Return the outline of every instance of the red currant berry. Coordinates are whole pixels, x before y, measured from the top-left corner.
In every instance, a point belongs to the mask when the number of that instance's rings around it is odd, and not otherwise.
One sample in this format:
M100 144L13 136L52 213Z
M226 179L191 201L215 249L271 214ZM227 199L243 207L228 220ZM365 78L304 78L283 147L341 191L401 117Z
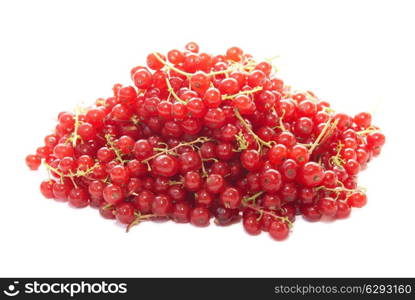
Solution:
M350 206L360 208L366 205L367 201L367 198L365 194L358 192L356 193L354 193L348 197L347 202Z
M152 205L152 209L153 213L157 216L167 216L172 212L173 208L173 202L171 198L169 196L161 194L162 195L157 195L154 199Z
M204 227L209 225L210 217L210 213L208 209L206 207L202 206L197 206L191 210L190 215L190 223L198 227Z
M39 167L41 163L41 157L37 155L30 155L26 156L26 164L29 168L31 170L37 170Z
M269 233L272 238L278 241L281 241L287 238L289 234L289 228L286 222L285 222L281 220L275 220L271 222L271 223L268 230Z
M119 203L123 200L124 196L124 192L122 188L120 186L113 184L108 184L103 190L103 196L105 201L110 204L115 205Z

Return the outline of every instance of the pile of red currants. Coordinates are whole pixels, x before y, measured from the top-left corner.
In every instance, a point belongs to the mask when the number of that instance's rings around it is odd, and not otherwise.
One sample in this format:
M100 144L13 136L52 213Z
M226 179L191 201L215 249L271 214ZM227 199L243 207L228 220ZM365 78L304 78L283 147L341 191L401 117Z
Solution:
M134 86L113 85L113 96L97 100L93 106L60 113L54 133L45 137L43 146L38 148L35 154L26 156L26 163L31 170L37 170L43 161L50 175L40 186L41 193L47 198L69 202L70 206L79 208L89 206L96 208L105 219L116 219L127 226L127 230L145 220L172 220L179 223L190 223L201 227L208 226L213 217L215 225L224 226L242 221L245 231L255 236L266 230L274 240L286 239L297 214L309 221L348 218L352 207L363 207L366 203L365 191L357 185L357 176L372 158L379 155L386 138L371 122L371 114L362 112L353 117L333 111L328 102L319 100L312 92L295 92L275 75L274 67L271 61L257 61L237 47L228 48L225 55L213 55L199 52L199 46L191 41L183 51L173 49L165 55L155 52L147 55L147 66L137 66L130 71Z

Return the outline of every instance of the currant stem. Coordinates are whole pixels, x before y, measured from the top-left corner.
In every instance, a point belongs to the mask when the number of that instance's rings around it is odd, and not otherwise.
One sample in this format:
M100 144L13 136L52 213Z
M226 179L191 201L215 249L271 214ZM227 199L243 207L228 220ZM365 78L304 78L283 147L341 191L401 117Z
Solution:
M155 216L154 214L141 215L141 213L137 212L139 213L135 213L136 218L127 226L126 231L126 232L130 232L129 231L133 226L137 225L142 221L151 218Z
M202 160L203 162L208 161L219 162L219 160L215 158L211 157L213 158L202 158Z
M195 74L189 73L188 73L179 69L173 65L162 59L157 53L153 52L153 54L159 62L160 62L165 66L170 69L176 72L189 78L193 76ZM207 74L208 77L222 74L227 74L233 71L234 67L233 69L234 64L232 64L225 70L211 72ZM245 68L245 66L241 66L244 68Z
M234 111L235 115L240 121L246 129L254 138L256 140L260 147L261 149L261 145L271 148L273 143L271 142L266 142L259 137L254 132L250 127L245 120L240 114L238 110L238 109L235 108Z
M337 151L336 155L331 157L330 160L331 163L340 167L344 165L345 162L341 157L340 153L344 145L340 141L336 149Z
M222 96L222 100L231 99L235 98L240 95L249 95L262 90L264 88L260 86L254 88L252 88L254 89L242 91L236 94L228 95L224 95Z
M247 203L252 201L253 202L255 203L257 198L261 196L264 192L265 191L262 191L258 192L255 194L249 197L243 199L243 203Z
M283 109L281 117L279 119L280 128L282 131L286 131L286 129L283 123L283 119L285 115L286 111L284 110ZM275 110L273 107L274 111L275 113Z
M378 132L380 130L372 126L369 127L367 129L360 131L356 132L356 134L360 135L364 135L369 134L374 132Z
M171 85L170 80L169 78L166 78L166 82L168 89L169 93L179 102L184 103L182 104L186 104L187 102L181 99L175 92Z
M293 226L292 222L290 221L288 217L284 217L276 215L273 213L260 208L254 205L249 204L245 204L245 207L247 207L256 211L261 214L260 215L260 216L264 215L268 215L276 219L278 219L286 223L287 223L290 228Z
M107 210L112 207L112 204L108 204L110 203L107 204L102 207L103 210Z
M45 162L44 163L45 167L49 170L50 170L55 173L59 175L61 178L65 176L65 175L55 168L54 168Z
M151 160L163 154L169 154L174 153L174 151L183 146L189 146L198 143L203 143L211 140L210 138L204 137L203 136L189 142L182 142L180 143L176 146L170 149L165 149L148 158L141 161L143 163L147 163Z
M44 162L45 167L49 170L52 171L60 176L61 178L66 177L75 177L86 176L90 174L98 165L97 163L93 166L84 171L80 170L76 170L78 171L75 173L70 172L69 175L65 174L64 174L57 169Z
M187 77L191 77L192 75L192 74L185 72L177 68L166 61L163 60L158 54L154 52L153 54L156 58L159 61L164 65L170 69L172 69L174 71Z
M365 193L365 189L366 188L360 187L356 189L348 189L343 186L334 188L328 188L324 186L320 186L316 188L316 191L322 190L323 189L328 191L332 191L338 193L342 192L343 191L349 193Z
M169 183L169 185L183 185L184 183L185 182L181 181L170 180Z
M123 164L127 161L123 160L123 159L119 150L119 149L116 148L114 142L110 139L113 137L109 134L108 134L104 136L110 148L111 149L113 150L116 156L116 159L121 163Z
M329 119L322 130L317 138L311 146L311 147L309 150L309 154L312 154L316 147L318 146L325 135L329 128L334 128L337 126L338 120L335 120L332 124L331 121L333 119Z
M240 152L244 150L248 149L249 144L245 138L242 131L240 131L235 137L238 144L238 149L233 149L234 152Z
M72 182L75 188L79 188L78 187L74 179L74 175L70 170L69 172L69 176L68 176Z

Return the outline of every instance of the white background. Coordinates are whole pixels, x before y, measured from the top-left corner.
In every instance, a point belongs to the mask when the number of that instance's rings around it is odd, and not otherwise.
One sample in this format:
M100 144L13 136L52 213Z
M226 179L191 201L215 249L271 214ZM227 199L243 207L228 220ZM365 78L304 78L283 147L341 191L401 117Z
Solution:
M0 47L1 147L0 276L415 276L414 218L415 210L414 183L414 65L415 48L413 44L414 23L412 1L102 1L0 1ZM127 233L113 222L103 219L93 209L73 210L64 204L42 198L37 188L44 173L29 172L24 164L24 157L35 150L54 126L57 113L110 94L113 82L128 83L130 68L143 62L150 51L165 51L180 47L192 40L198 42L203 51L219 53L236 44L259 58L281 55L276 62L285 81L301 89L312 89L322 98L330 101L336 110L354 114L361 111L373 111L375 123L382 127L387 137L387 143L382 154L361 176L360 184L368 188L369 204L364 208L353 212L351 219L330 223L308 223L300 219L295 224L293 233L286 242L273 242L266 233L256 237L246 235L241 226L198 228L188 225L144 223Z

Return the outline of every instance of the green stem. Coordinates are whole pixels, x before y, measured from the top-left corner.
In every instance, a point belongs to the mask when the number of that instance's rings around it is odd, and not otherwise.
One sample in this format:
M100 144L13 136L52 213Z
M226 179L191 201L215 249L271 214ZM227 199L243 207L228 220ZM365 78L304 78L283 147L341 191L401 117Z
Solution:
M166 61L163 60L158 54L154 52L153 54L156 58L159 61L164 65L169 68L180 74L181 74L187 77L191 77L193 74L188 73L177 68Z
M148 158L141 161L143 163L147 163L151 160L163 154L170 154L179 148L183 146L189 146L198 143L203 143L211 140L210 138L204 137L203 136L198 138L197 139L190 142L179 143L178 145L170 149L166 149L161 151L161 152L154 154L156 155L151 156Z
M258 192L255 194L249 197L243 199L243 203L247 203L253 201L251 202L255 202L257 198L261 196L264 192L265 191L262 191Z
M337 120L331 124L331 120L333 119L329 119L325 125L323 129L317 138L311 146L311 147L309 150L309 154L311 154L319 144L322 139L326 133L329 128L329 127L333 126L337 126Z
M222 96L223 101L224 100L228 99L232 99L240 95L247 95L252 94L256 92L260 91L264 88L260 86L258 87L256 87L250 90L248 90L242 91L236 94L230 95L226 95Z
M287 223L290 228L293 226L292 222L290 221L288 217L284 217L276 215L273 213L260 208L254 205L249 204L245 204L245 207L247 207L256 211L260 214L261 218L264 215L268 215L276 219L278 219L286 223Z
M238 110L238 109L235 108L234 111L235 115L240 121L249 133L252 135L259 145L260 146L262 145L271 148L273 144L273 142L272 141L268 142L266 142L256 135L252 129L241 115Z
M169 93L179 102L184 103L182 104L186 104L187 102L181 99L175 92L171 85L170 80L170 79L166 77L166 82L168 89Z
M72 146L75 148L78 137L77 133L79 125L79 107L76 107L75 110L75 120L73 136L72 141Z
M105 138L109 147L113 150L116 156L116 159L121 163L123 164L127 161L123 160L123 159L119 149L116 148L114 142L110 139L113 137L109 134L105 135Z

